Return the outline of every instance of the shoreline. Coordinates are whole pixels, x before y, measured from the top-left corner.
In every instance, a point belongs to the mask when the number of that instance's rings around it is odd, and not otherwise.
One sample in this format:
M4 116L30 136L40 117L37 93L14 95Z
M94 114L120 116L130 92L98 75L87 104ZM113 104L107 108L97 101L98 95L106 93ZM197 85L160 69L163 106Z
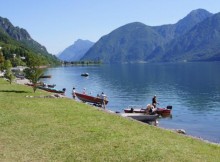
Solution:
M187 134L187 132L184 134L180 132L177 132L178 130L182 130L180 129L170 129L162 127L161 127L157 125L158 126L154 126L156 127L164 130L171 131L175 132L180 135L186 136L194 139L200 140L206 143L212 144L220 146L220 143L214 142L204 139L200 137L194 136ZM26 79L27 78L23 79L16 78L14 81L16 84L24 85L28 83L31 83L30 80ZM109 109L104 109L96 107L99 110L104 111L108 113L118 115L117 113ZM146 123L135 120L136 121L141 123L142 124L148 124ZM70 97L68 97L64 95L66 97L64 98L73 99ZM73 101L79 102L81 101L75 100ZM52 92L51 94L53 94ZM95 107L94 105L93 107ZM133 118L132 120L134 120Z

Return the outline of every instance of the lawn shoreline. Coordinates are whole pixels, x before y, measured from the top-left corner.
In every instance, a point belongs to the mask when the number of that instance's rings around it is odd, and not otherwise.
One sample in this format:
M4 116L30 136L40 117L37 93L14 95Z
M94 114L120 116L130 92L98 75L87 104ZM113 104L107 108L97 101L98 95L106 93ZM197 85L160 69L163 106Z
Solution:
M176 132L179 131L177 130L182 130L180 129L171 129L158 126L156 126L156 127L161 129L175 132L180 135L181 135L193 138L199 140L200 140L207 143L218 145L220 146L220 143L214 142L204 139L200 137L194 136L187 134L187 131L186 134ZM17 78L15 81L16 84L19 84L24 85L28 83L31 83L30 80L29 80L25 78L26 79L21 79ZM111 114L115 114L118 115L117 113L113 111L108 109L104 109L93 106L89 104L86 105L89 105L103 111ZM67 98L71 100L73 99L69 97L64 96L66 97L64 98ZM140 122L142 124L148 124L146 123ZM75 100L76 102L80 102L81 101ZM55 94L51 93L52 95L50 96L55 96L53 95ZM130 119L133 120L135 119ZM84 104L86 104L85 102ZM140 121L136 121L138 122Z
M0 79L0 136L0 148L1 152L0 157L0 161L123 161L211 161L219 161L220 157L220 146L191 136L179 134L171 130L153 126L131 119L122 117L112 111L95 107L90 105L81 103L69 98L42 98L38 96L51 96L49 92L38 90L34 93L31 87L17 84L14 83L10 84L4 80ZM34 96L29 98L26 96Z

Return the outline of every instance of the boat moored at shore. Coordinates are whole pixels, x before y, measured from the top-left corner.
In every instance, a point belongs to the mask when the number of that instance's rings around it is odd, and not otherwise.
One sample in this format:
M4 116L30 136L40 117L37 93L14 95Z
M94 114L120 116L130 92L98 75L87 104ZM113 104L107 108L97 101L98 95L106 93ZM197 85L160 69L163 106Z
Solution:
M139 121L146 122L156 121L156 120L158 117L158 115L156 114L151 115L142 113L121 113L120 115L123 117L128 117Z
M107 105L109 101L106 99L103 100L101 97L96 97L85 94L80 93L76 92L75 93L76 97L80 100L84 102L92 103L98 105L102 105L104 101L104 104Z

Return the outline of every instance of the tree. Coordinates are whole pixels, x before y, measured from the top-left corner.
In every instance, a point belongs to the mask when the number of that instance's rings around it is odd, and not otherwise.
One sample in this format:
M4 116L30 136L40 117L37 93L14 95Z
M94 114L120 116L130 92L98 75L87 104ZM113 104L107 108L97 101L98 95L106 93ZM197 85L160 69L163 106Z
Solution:
M32 82L33 86L33 88L34 92L35 92L37 88L37 84L40 79L40 78L43 74L43 69L39 68L41 64L41 62L39 58L40 57L29 57L28 66L30 67L26 69L25 68L24 72L27 79L28 79Z
M20 66L25 66L25 64L21 59L20 57L16 57L12 59L11 58L11 62L13 66L13 67Z
M4 60L4 68L6 71L4 77L5 75L5 78L9 80L9 81L11 85L12 81L16 78L15 77L11 70L12 66L10 60L6 60L5 62Z
M3 65L5 60L2 52L1 51L0 49L0 71L3 70Z
M4 76L5 76L6 80L7 78L10 83L11 84L15 78L14 74L12 73L10 69L7 69Z
M37 67L30 67L32 68L28 68L24 70L24 71L26 78L30 80L33 85L33 89L35 93L36 90L38 85L38 80L39 82L40 78L43 74L43 69L41 69Z

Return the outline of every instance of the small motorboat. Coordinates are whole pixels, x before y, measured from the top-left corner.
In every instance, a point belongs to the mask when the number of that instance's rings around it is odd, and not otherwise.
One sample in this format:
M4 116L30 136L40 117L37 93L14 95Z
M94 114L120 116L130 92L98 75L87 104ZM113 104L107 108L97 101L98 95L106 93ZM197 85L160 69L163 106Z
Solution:
M75 92L76 97L80 100L84 102L87 102L92 103L96 105L102 105L103 101L103 99L99 97L96 97L85 94ZM105 106L106 105L108 104L108 100L106 99L104 99Z
M148 115L150 114L138 113L121 113L120 115L123 117L127 117L140 121L145 122L149 122L154 121L158 118L158 114Z
M158 108L156 109L156 113L162 116L170 115L171 114L172 106L168 106L165 108Z
M87 73L82 73L81 76L82 76L86 77L90 75Z
M146 108L140 107L138 109L138 106L129 106L128 108L124 109L124 112L127 113L146 113ZM153 111L159 115L163 116L167 116L171 114L172 106L168 106L165 108L157 108Z

